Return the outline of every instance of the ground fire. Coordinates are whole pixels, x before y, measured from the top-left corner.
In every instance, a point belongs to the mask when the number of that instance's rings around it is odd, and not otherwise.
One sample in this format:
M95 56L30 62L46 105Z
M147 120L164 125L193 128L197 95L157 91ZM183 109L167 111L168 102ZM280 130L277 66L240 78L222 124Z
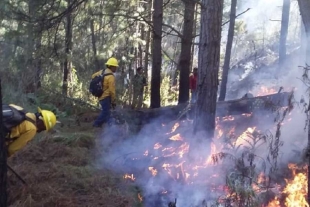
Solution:
M281 146L281 141L276 141L278 136L267 135L263 132L266 127L272 128L271 130L278 130L277 126L282 126L291 121L290 113L285 113L285 117L277 122L273 119L263 118L254 113L243 113L238 115L232 115L217 117L216 122L216 137L211 144L209 153L193 158L192 154L195 154L195 149L191 149L191 144L194 139L189 132L193 123L192 120L183 120L173 123L161 125L163 133L151 139L154 143L151 148L147 149L141 156L135 156L130 163L132 165L139 160L145 160L141 163L150 164L146 168L148 173L141 175L141 171L128 173L126 179L132 180L136 172L138 181L140 176L144 179L149 176L149 180L153 183L161 183L160 189L157 189L157 196L167 196L171 200L176 190L175 186L208 192L206 197L215 199L225 207L228 202L234 206L247 206L240 204L243 200L249 199L254 194L261 195L269 190L274 193L274 197L270 198L263 207L276 207L285 206L290 207L305 206L309 206L305 198L307 191L307 185L306 168L302 168L297 174L297 166L291 163L288 167L293 174L285 179L286 186L280 185L275 181L271 182L268 178L267 172L263 170L257 173L258 166L263 163L264 158L254 154L270 145L270 151L274 151L272 147L276 148ZM271 164L274 153L266 153L267 158ZM278 113L284 112L288 107L280 106ZM268 90L264 88L259 94L271 92L276 90ZM241 184L245 190L241 193L239 188ZM150 198L146 197L140 200L146 201ZM270 166L269 171L274 170ZM229 172L227 177L223 176Z

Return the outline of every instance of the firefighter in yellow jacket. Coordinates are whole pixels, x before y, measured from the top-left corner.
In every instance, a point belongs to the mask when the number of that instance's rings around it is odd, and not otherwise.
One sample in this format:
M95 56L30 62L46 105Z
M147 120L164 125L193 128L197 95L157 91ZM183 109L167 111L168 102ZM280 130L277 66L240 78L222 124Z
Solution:
M115 73L117 68L118 68L118 60L112 57L112 58L107 59L109 60L104 64L106 65L106 69L104 70L104 74L111 74L109 75L104 76L103 81L103 92L101 96L98 99L102 109L101 112L95 121L93 125L93 127L101 127L104 123L108 123L110 119L110 113L111 105L114 109L116 105L115 79L113 73ZM102 69L92 75L92 78L96 77L102 73Z
M37 132L38 133L44 131L48 131L54 127L57 121L56 122L56 117L54 113L50 111L46 110L41 110L39 107L37 113L26 113L26 115L27 119L18 125L12 128L7 139L8 151L8 157L12 156L15 153L21 149L26 146L26 144L34 138ZM10 106L15 108L18 110L22 110L23 108L19 106L12 104L10 104Z

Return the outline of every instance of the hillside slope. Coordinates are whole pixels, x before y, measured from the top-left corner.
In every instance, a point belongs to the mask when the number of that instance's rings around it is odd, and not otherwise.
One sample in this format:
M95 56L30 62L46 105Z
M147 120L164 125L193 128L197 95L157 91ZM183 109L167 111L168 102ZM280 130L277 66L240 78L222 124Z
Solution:
M123 207L136 206L138 198L134 186L124 182L122 176L104 169L104 166L96 166L96 160L99 156L103 156L105 150L97 145L100 136L95 137L96 134L87 123L85 126L66 128L68 127L58 128L57 132L37 137L22 150L13 157L8 160L8 164L27 182L27 186L23 185L21 181L17 179L15 175L10 172L8 177L9 195L9 207L19 207L23 206L32 207L72 207L85 206Z

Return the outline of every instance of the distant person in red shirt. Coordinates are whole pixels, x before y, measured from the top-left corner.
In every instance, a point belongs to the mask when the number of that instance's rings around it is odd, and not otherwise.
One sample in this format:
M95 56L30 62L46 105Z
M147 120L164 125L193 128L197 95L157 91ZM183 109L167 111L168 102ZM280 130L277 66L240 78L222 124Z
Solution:
M197 92L197 81L198 69L196 66L193 70L193 74L190 77L190 82L191 98L191 103L195 103L196 102Z

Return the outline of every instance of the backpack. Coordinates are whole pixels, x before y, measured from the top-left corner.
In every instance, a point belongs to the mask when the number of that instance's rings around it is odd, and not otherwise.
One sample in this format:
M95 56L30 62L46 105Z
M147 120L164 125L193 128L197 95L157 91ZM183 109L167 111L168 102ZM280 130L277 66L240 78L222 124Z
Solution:
M28 113L24 110L19 110L11 106L4 104L2 106L3 126L4 132L9 133L13 127L17 126L18 125L24 121L27 120L31 122L35 125L35 121L26 116L26 113Z
M103 83L104 77L109 75L113 75L113 73L108 73L104 74L103 75L104 71L102 71L101 75L98 75L93 78L90 83L89 88L90 93L94 96L99 98L103 93L104 92L103 87Z

